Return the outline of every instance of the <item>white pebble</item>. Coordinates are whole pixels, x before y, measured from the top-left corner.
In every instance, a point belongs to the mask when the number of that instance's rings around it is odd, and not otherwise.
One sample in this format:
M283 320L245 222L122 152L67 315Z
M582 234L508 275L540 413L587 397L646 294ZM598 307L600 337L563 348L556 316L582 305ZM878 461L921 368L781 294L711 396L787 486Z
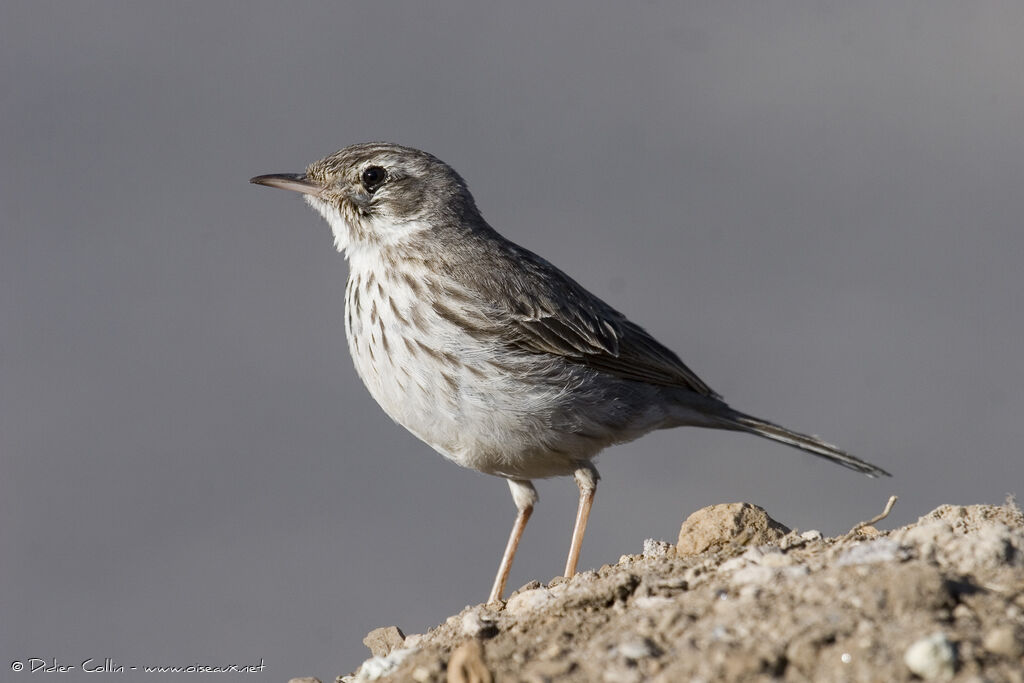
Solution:
M667 542L653 539L645 539L643 543L643 549L642 554L644 558L649 558L667 556L673 552L673 546Z
M911 672L926 680L947 679L952 678L955 671L956 656L954 646L943 633L939 632L915 642L905 652L904 661Z
M462 620L461 630L464 635L471 637L475 637L494 627L494 620L488 615L483 615L478 611L474 610L466 613Z
M512 614L516 614L535 610L547 604L551 599L551 594L549 590L540 588L519 593L513 596L508 600L505 607L505 611Z

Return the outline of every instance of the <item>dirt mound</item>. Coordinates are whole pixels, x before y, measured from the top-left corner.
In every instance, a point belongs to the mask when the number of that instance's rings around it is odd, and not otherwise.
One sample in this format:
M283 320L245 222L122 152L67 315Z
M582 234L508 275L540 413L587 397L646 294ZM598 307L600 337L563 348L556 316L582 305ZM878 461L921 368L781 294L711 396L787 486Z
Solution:
M366 638L374 656L341 681L769 681L906 681L922 679L969 681L1024 681L1024 517L1012 501L1002 506L943 506L906 527L883 533L868 525L839 538L823 538L819 532L791 532L750 504L719 505L699 511L685 522L679 546L648 540L641 555L623 556L617 564L542 585L534 581L515 592L503 607L471 606L425 634L405 636L396 628L379 629Z

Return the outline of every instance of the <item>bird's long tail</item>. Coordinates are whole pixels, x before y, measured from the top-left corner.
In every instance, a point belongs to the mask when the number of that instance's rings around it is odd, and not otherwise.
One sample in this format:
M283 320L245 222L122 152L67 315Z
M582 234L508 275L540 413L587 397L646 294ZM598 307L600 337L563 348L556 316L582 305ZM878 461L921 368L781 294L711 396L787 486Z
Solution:
M727 429L747 432L795 447L831 461L842 466L874 478L881 476L891 476L889 472L848 453L816 437L795 432L773 423L729 409L729 414L716 416L725 424L721 425Z

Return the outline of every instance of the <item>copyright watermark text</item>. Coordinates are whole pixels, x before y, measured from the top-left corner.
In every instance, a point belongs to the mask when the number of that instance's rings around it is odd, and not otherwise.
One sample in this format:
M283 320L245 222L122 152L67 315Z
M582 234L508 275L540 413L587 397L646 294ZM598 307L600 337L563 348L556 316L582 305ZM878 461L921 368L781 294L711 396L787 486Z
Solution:
M131 665L120 663L111 658L89 658L76 663L65 663L55 658L43 658L31 657L23 660L13 660L10 664L10 670L15 672L34 673L60 673L76 671L101 674L136 673L256 673L265 671L266 667L264 660L260 659L258 664L242 665L235 664L225 665L209 665L197 663L177 666L157 665Z

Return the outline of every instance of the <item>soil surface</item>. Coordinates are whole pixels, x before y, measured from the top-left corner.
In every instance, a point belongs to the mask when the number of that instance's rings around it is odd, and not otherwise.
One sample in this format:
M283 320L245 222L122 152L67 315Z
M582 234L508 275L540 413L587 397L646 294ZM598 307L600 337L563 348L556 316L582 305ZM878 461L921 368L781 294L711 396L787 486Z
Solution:
M519 589L502 605L468 607L427 633L406 636L396 627L377 628L365 641L374 656L339 681L666 681L900 681L931 680L1024 682L1024 516L1011 500L1004 505L942 506L909 526L882 533L869 524L838 538L790 531L752 505L739 503L705 508L684 522L679 545L648 540L641 555L623 556L618 563L544 585L534 582Z

